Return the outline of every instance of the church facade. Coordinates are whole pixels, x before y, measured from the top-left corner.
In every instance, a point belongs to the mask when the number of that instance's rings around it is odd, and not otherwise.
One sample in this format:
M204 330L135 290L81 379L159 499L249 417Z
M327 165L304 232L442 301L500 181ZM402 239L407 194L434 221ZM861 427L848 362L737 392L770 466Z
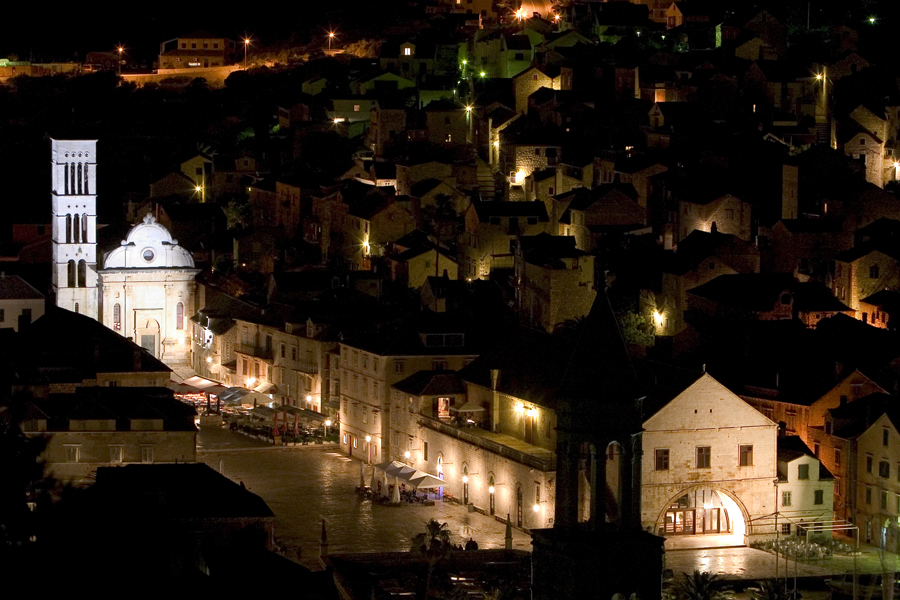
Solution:
M57 306L95 318L111 329L132 340L168 365L189 365L191 354L189 319L195 312L196 269L191 255L174 240L168 230L149 215L131 229L121 244L98 261L96 231L96 140L52 140L53 180L53 282Z

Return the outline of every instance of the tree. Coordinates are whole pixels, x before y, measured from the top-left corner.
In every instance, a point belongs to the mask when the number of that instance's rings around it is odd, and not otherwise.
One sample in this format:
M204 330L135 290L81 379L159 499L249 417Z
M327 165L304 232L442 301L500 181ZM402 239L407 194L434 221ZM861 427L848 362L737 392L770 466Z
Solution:
M677 581L675 585L676 598L679 600L723 600L725 596L722 590L723 582L718 575L695 570L691 576L686 573L682 573L682 578Z
M788 592L784 584L772 580L758 581L759 589L749 588L746 590L753 600L790 600L793 596L792 592Z
M430 519L426 524L425 532L416 535L411 542L411 552L419 555L425 558L428 568L423 597L428 598L431 593L433 576L436 565L446 557L451 549L450 534L447 523L441 523L434 519Z

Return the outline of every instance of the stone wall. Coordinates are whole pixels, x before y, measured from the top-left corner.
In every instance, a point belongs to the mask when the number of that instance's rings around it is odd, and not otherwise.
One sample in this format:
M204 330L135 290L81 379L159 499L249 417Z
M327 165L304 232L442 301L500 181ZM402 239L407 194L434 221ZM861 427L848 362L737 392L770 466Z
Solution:
M242 70L243 66L237 65L216 67L181 69L158 69L156 73L148 74L126 74L120 75L124 81L134 83L139 87L152 83L158 84L167 79L176 78L186 78L190 81L196 78L204 78L211 89L224 87L225 81L231 73Z

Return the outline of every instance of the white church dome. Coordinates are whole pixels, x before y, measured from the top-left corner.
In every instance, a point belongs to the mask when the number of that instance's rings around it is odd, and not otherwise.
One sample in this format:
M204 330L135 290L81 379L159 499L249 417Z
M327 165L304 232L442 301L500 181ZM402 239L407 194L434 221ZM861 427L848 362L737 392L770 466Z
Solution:
M194 262L189 252L178 245L178 241L173 239L170 233L165 227L158 223L152 215L148 214L144 217L143 222L136 225L130 230L120 247L106 253L103 269L130 268L194 268Z

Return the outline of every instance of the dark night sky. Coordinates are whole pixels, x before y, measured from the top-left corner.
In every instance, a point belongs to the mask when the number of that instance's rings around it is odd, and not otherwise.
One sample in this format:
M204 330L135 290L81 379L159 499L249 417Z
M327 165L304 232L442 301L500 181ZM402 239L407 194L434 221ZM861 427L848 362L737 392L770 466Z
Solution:
M236 39L248 33L263 44L286 39L295 31L302 42L331 23L349 27L358 22L370 22L374 12L384 14L385 9L399 9L405 4L396 0L379 0L372 2L357 0L331 0L321 3L304 0L268 2L263 8L253 10L254 4L241 0L221 0L212 4L128 2L113 3L105 1L86 3L81 9L72 4L59 14L42 14L31 3L19 2L10 7L4 6L0 20L0 58L15 53L23 60L33 57L35 61L71 60L77 55L82 60L87 52L112 50L119 42L125 44L139 60L152 60L159 50L160 42L200 29Z

